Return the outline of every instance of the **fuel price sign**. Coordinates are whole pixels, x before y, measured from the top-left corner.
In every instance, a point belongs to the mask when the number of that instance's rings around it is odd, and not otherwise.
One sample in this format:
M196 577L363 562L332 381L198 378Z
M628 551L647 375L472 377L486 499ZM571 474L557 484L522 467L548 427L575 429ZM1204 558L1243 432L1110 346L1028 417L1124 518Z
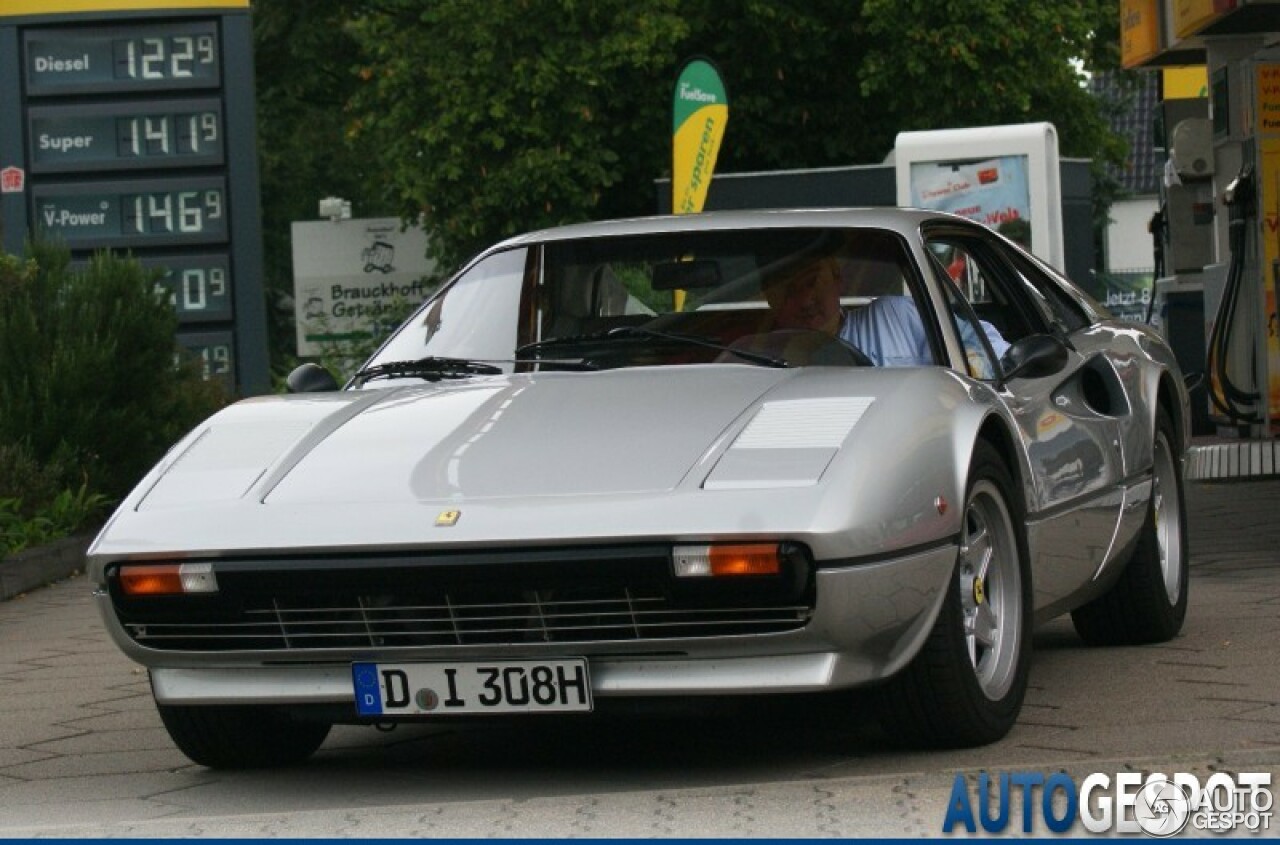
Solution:
M20 255L32 239L64 242L78 265L102 249L133 257L155 272L157 291L172 307L178 322L175 340L200 358L206 378L223 382L233 393L250 394L269 390L253 67L253 30L249 0L186 0L166 4L149 0L0 0L0 172L15 175L0 194L3 250Z
M185 21L130 27L96 27L80 29L34 29L24 33L26 90L32 95L167 90L186 88L217 87L220 83L221 56L217 28L213 21Z
M131 182L81 183L36 186L32 192L36 228L46 235L60 237L73 249L109 247L216 243L227 240L226 189L221 177L142 180Z
M31 170L35 173L51 173L102 170L123 170L218 165L224 161L224 129L219 102L215 99L150 101L141 103L129 101L77 106L43 106L30 109L29 130L29 148L32 152Z

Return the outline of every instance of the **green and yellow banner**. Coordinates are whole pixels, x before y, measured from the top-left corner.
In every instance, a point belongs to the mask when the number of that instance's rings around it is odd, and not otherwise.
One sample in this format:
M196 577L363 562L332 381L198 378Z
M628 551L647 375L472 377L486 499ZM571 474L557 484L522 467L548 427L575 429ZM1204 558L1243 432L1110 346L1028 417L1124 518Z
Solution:
M692 59L685 64L678 76L673 94L673 128L672 209L675 214L698 213L703 207L728 117L728 100L726 90L718 69L707 59Z

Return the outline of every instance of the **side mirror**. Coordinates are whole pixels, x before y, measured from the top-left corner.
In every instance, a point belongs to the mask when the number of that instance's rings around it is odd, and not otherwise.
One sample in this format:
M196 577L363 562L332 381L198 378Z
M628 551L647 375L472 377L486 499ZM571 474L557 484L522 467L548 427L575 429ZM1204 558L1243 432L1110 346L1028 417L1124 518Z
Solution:
M304 393L334 391L339 388L337 381L329 371L315 363L304 363L295 368L287 377L286 384L290 393Z
M1017 378L1040 378L1049 376L1058 372L1066 365L1068 358L1068 351L1066 346L1059 338L1045 334L1034 334L1023 338L1012 344L1002 357L1001 364L1004 380L1008 381Z

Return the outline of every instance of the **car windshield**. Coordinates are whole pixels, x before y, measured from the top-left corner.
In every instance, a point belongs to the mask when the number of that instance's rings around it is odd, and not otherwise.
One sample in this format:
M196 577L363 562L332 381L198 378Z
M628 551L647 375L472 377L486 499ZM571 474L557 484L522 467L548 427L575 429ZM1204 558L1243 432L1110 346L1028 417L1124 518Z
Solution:
M850 317L878 298L902 300L915 310L917 280L904 241L894 233L879 229L765 229L682 232L549 241L543 245L497 252L476 263L409 320L369 365L437 356L494 363L508 370L575 365L576 369L675 364L722 362L792 366L812 364L875 365L857 350L847 351Z

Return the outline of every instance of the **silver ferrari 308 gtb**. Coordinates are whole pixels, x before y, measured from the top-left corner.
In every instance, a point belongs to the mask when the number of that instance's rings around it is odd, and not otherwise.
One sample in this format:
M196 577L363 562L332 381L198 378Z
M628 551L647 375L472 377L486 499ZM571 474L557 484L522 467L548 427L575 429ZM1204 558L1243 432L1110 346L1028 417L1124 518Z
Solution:
M891 734L920 746L958 746L994 742L1013 727L1027 687L1033 625L1067 612L1087 644L1160 642L1178 634L1188 607L1188 551L1181 469L1188 438L1188 395L1170 347L1148 327L1120 322L1050 267L992 230L944 213L884 209L722 213L581 224L516 237L481 253L420 307L341 390L325 370L306 364L289 377L293 395L248 398L216 414L180 441L123 502L90 549L90 577L110 636L148 671L159 712L176 745L195 762L221 768L297 762L317 750L333 723L378 724L492 714L589 713L610 699L808 693L865 687Z

